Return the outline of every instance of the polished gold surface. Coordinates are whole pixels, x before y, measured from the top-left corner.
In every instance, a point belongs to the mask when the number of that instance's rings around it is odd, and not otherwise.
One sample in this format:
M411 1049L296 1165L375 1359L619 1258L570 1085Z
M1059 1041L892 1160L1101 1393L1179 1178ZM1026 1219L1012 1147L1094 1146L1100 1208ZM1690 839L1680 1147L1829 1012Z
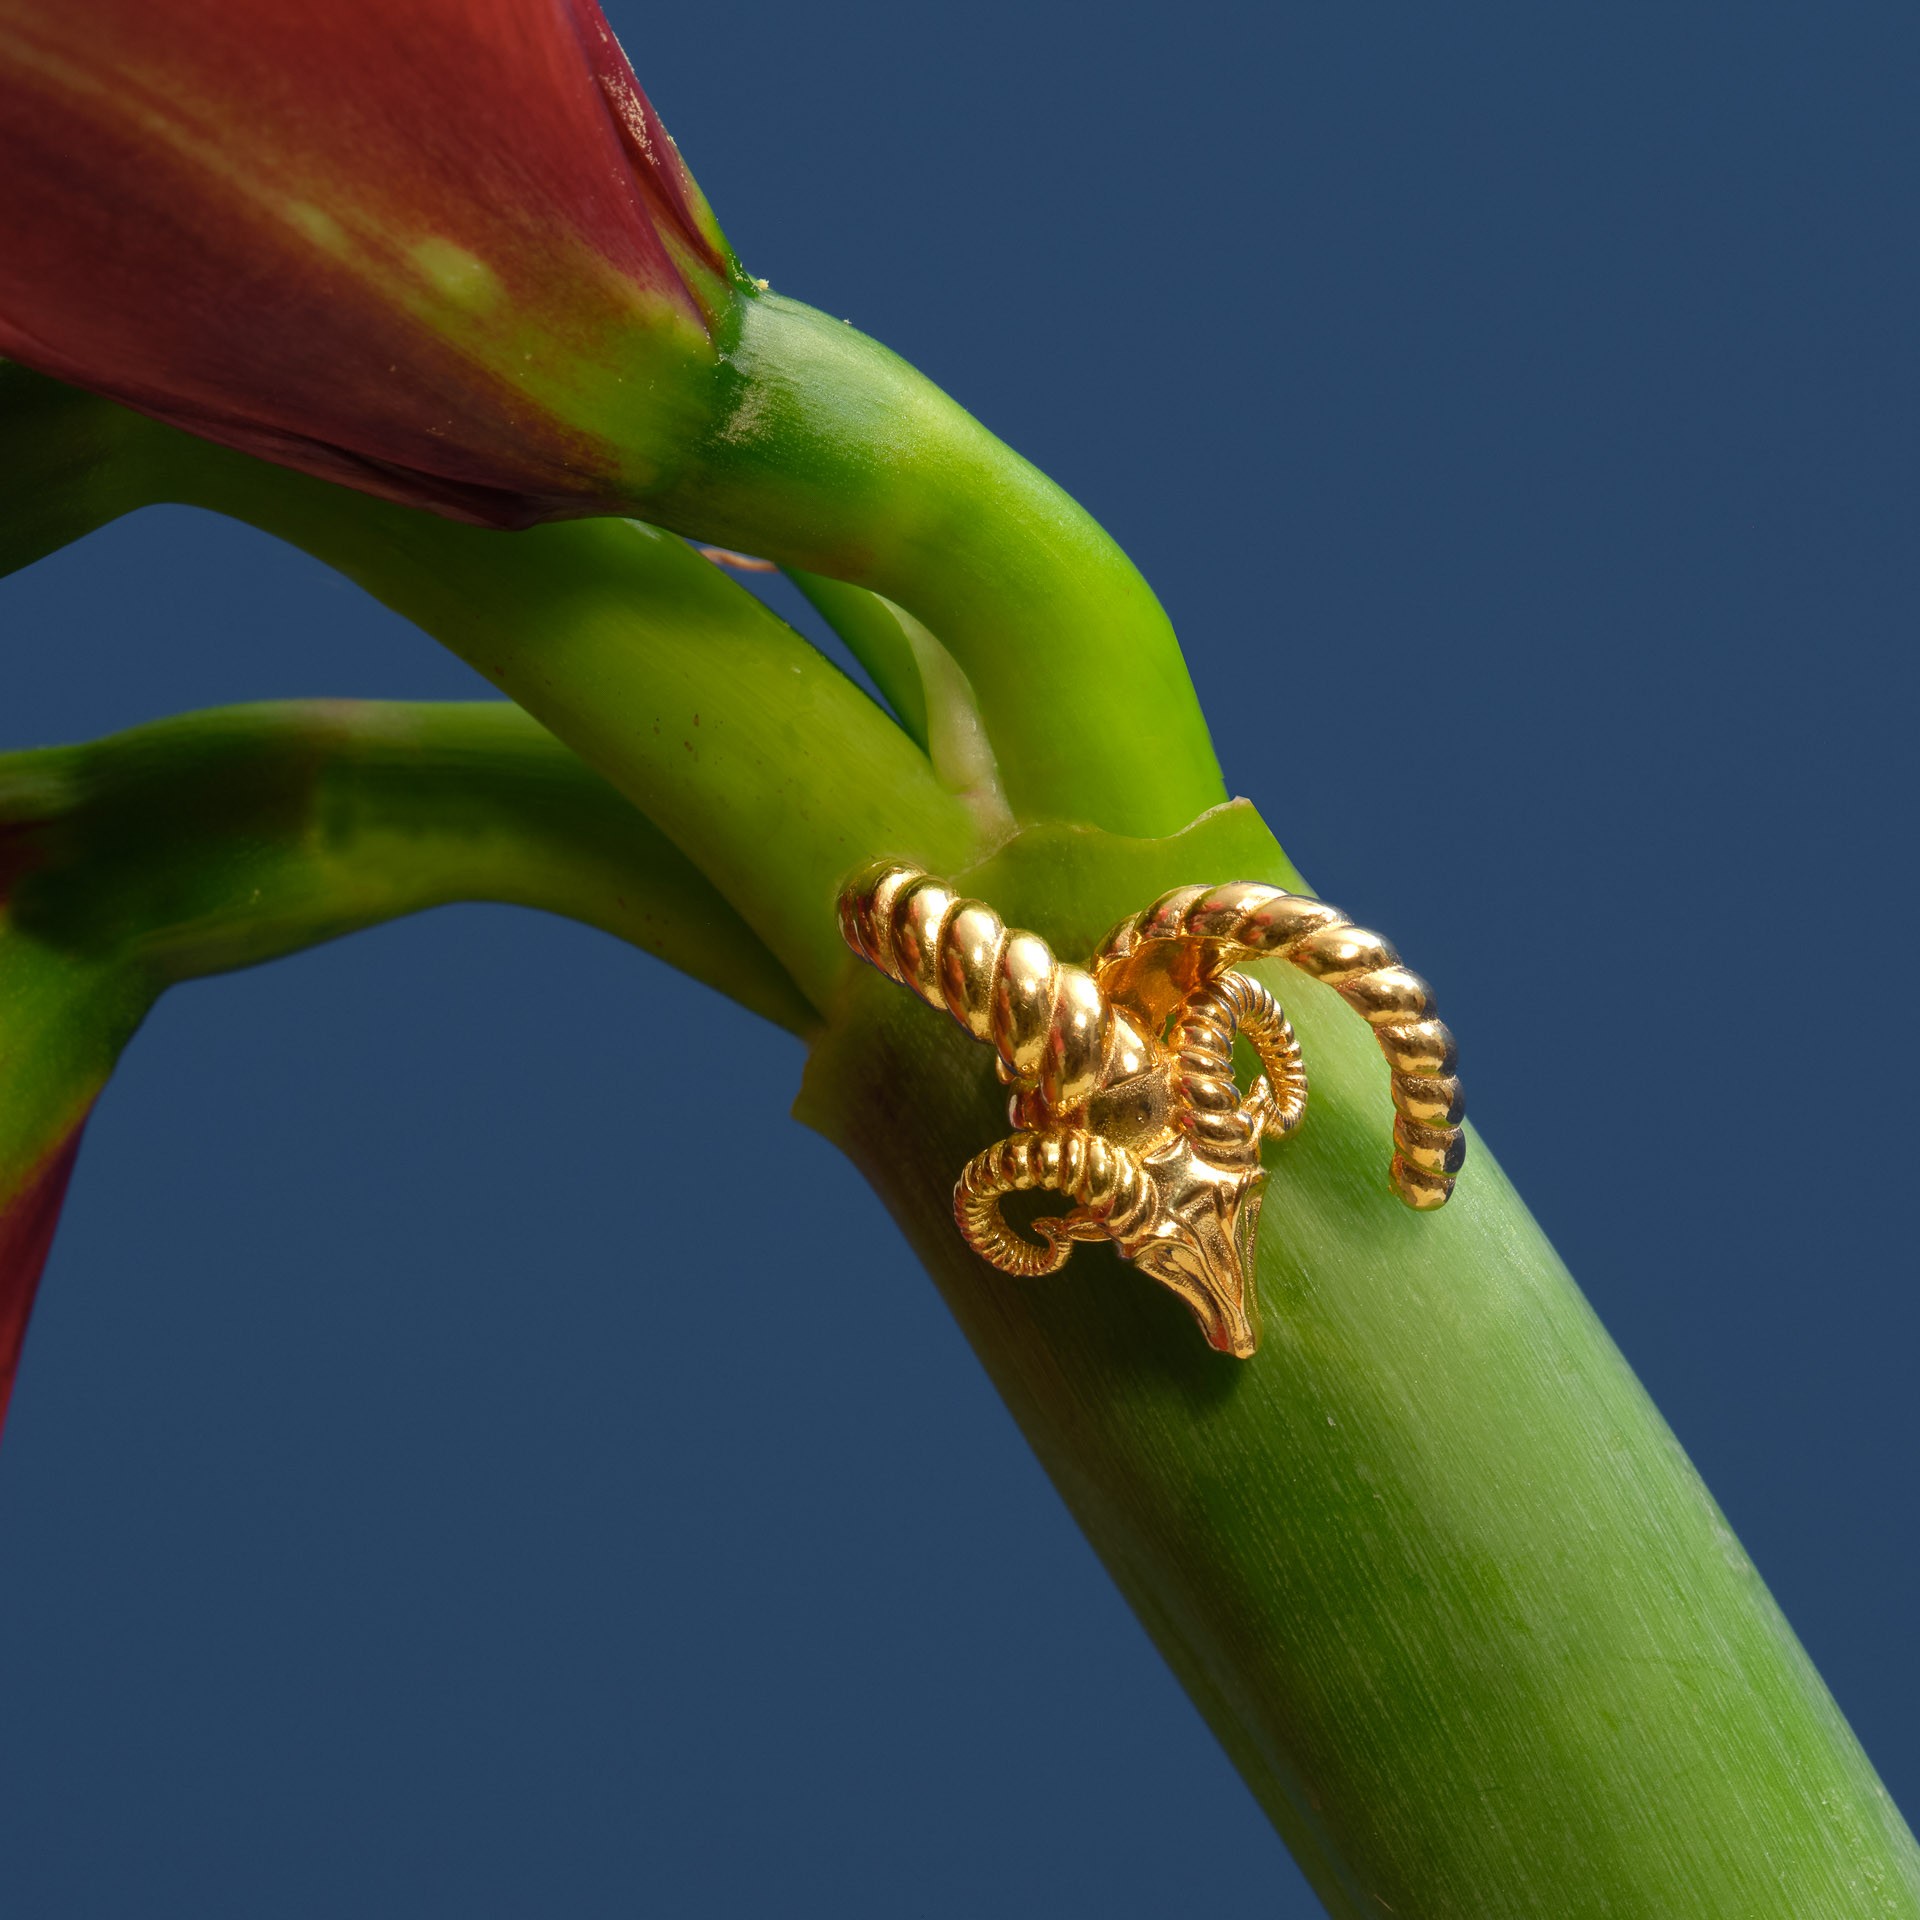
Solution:
M1059 962L1045 943L915 868L883 864L856 877L839 899L842 930L852 950L994 1047L1014 1132L970 1161L955 1188L955 1220L973 1250L1006 1272L1029 1277L1059 1270L1077 1241L1105 1239L1187 1303L1213 1347L1246 1358L1258 1342L1253 1246L1264 1182L1261 1144L1291 1135L1305 1114L1307 1081L1294 1030L1273 995L1234 965L1244 959L1280 959L1329 985L1373 1027L1390 1069L1396 1113L1388 1181L1405 1204L1424 1211L1445 1204L1463 1156L1462 1101L1451 1034L1434 1016L1431 991L1385 940L1323 902L1254 883L1176 888L1111 931L1086 969ZM1071 1209L1033 1219L1031 1239L1002 1216L1004 1196L1033 1190L1063 1196ZM1246 1039L1262 1069L1244 1095L1232 1071L1235 1036Z

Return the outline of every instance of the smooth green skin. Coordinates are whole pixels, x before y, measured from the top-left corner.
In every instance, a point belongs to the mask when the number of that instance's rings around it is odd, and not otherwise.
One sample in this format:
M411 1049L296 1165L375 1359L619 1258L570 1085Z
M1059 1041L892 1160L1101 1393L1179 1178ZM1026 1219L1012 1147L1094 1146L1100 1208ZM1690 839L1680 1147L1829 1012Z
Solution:
M0 873L13 876L0 931L0 1204L82 1116L152 1003L169 984L274 958L406 914L454 901L487 900L538 908L591 924L661 958L797 1035L815 1030L818 1017L779 964L684 854L528 716L507 703L326 702L264 704L190 715L81 746L0 755Z
M877 591L905 607L934 632L971 681L980 712L1003 757L1009 802L1020 817L1082 820L1121 833L1170 833L1226 794L1174 630L1128 557L1081 507L911 366L853 327L779 295L744 291L726 304L710 353L665 356L646 327L630 343L606 342L608 424L652 449L619 482L636 516L681 534L763 554L784 565ZM154 437L148 444L188 499L239 510L244 482L216 503L221 462L210 448L199 459ZM671 419L672 458L660 455L659 428ZM270 474L262 464L230 455L242 473ZM622 350L633 354L632 378L618 379ZM1152 738L1152 754L1114 749ZM12 405L0 375L0 412ZM134 431L93 424L88 433ZM125 490L124 467L108 483Z
M905 731L924 751L929 743L929 719L926 690L915 653L895 609L881 597L830 578L792 567L784 570L802 594L846 644L867 672Z
M161 501L198 505L252 523L315 554L436 636L569 745L643 812L735 905L816 1007L830 1000L846 963L832 912L838 885L878 847L934 868L971 863L989 838L967 801L940 783L924 749L819 652L712 564L661 530L628 520L578 521L509 534L464 525L370 498L194 439L101 400L0 362L0 569L18 566L121 513ZM842 586L842 608L869 596Z
M111 964L81 960L16 934L0 911L0 1089L0 1215L84 1121L123 1050L150 1009L158 990L143 974Z
M954 1170L1007 1127L989 1056L954 1024L869 971L856 978L809 1062L797 1114L847 1151L886 1200L1075 1516L1335 1916L1459 1920L1845 1920L1920 1913L1920 1854L1820 1680L1680 1448L1480 1141L1446 1210L1415 1216L1388 1191L1388 1077L1370 1032L1330 991L1278 966L1260 970L1294 1017L1313 1082L1301 1135L1274 1150L1261 1230L1262 1345L1244 1364L1206 1348L1181 1304L1104 1248L1079 1248L1060 1275L1022 1282L973 1259L953 1232ZM1302 886L1254 812L1241 802L1158 844L1035 827L961 884L1075 956L1089 953L1110 924L1173 884L1229 876ZM1198 1912L1207 1882L1205 1833L1187 1834Z
M966 1254L949 1211L955 1170L1007 1125L986 1057L958 1028L841 954L830 907L841 876L878 854L919 859L1080 956L1118 916L1193 879L1298 880L1249 808L1219 808L1176 841L1127 840L1081 826L1033 825L1000 851L907 735L702 561L648 530L610 524L507 537L451 527L153 434L138 439L142 497L191 499L268 526L342 568L492 675L636 801L740 912L829 1025L813 1050L799 1111L861 1164L903 1224L1064 1495L1335 1914L1562 1920L1920 1915L1920 1855L1711 1500L1483 1148L1443 1214L1410 1215L1386 1191L1386 1072L1366 1028L1319 987L1279 978L1314 1076L1307 1126L1277 1159L1263 1219L1264 1344L1244 1365L1206 1349L1177 1302L1101 1248L1081 1247L1063 1275L1020 1283ZM973 638L966 660L1017 810L1098 746L1110 785L1144 745L1197 765L1199 723L1125 702L1097 744L1063 718L1059 737L1008 718L1009 689L1053 672L1028 631ZM732 544L779 552L750 521L694 529ZM888 596L920 612L932 602L875 573ZM1207 1841L1187 1836L1202 1897Z
M1130 559L1077 503L901 358L846 323L775 294L738 300L728 321L714 392L714 426L660 485L637 496L636 512L682 533L763 554L787 566L868 588L906 607L936 635L965 673L1000 758L1009 802L1019 818L1085 821L1118 833L1171 833L1227 795L1173 627Z
M0 578L152 499L147 448L163 430L136 414L0 359Z
M425 628L563 740L661 828L740 912L817 1007L830 998L846 962L832 908L839 885L880 846L934 868L964 863L979 853L978 822L963 800L940 783L925 753L832 663L680 540L633 521L577 522L502 535L358 498L302 476L197 459L175 495L244 518L307 549Z

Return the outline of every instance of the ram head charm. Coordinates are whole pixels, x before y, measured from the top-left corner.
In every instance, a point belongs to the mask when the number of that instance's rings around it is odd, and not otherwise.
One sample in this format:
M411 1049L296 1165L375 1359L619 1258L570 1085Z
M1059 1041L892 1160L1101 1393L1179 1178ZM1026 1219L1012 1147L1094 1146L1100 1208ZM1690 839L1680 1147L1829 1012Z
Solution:
M993 1047L1015 1131L968 1163L954 1190L955 1219L969 1246L999 1269L1025 1277L1058 1271L1078 1241L1105 1240L1186 1302L1213 1347L1244 1358L1256 1349L1255 1236L1264 1182L1262 1141L1290 1136L1304 1115L1308 1086L1292 1025L1274 997L1234 962L1275 958L1329 984L1372 1025L1391 1070L1395 1117L1389 1179L1402 1201L1421 1210L1445 1203L1464 1153L1453 1038L1434 1016L1431 992L1386 942L1322 901L1254 883L1179 887L1113 929L1085 969L1058 962L1046 943L916 868L886 864L861 873L840 895L841 928L852 950ZM1002 1217L1006 1194L1039 1189L1071 1204L1031 1220L1032 1239ZM1244 1094L1234 1078L1234 1038L1247 1040L1261 1070Z

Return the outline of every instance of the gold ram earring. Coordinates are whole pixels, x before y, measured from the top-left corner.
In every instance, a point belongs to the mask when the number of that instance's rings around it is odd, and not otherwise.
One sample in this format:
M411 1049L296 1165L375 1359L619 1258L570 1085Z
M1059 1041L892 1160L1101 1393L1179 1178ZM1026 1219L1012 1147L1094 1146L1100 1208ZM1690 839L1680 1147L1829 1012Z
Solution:
M914 867L881 864L855 877L839 898L842 934L856 953L994 1048L1015 1132L968 1163L954 1191L955 1220L971 1248L1000 1269L1024 1277L1058 1271L1078 1241L1106 1240L1188 1304L1211 1346L1245 1359L1257 1346L1254 1241L1264 1183L1261 1142L1291 1135L1305 1112L1307 1081L1292 1026L1270 992L1233 966L1242 959L1279 959L1330 985L1371 1024L1391 1070L1395 1117L1389 1180L1403 1202L1423 1211L1446 1203L1465 1152L1455 1048L1425 982L1402 966L1392 945L1323 902L1255 883L1179 887L1113 929L1085 969L1058 962L1046 943ZM1064 1196L1071 1210L1032 1220L1036 1241L1014 1230L1000 1213L1003 1195L1037 1189ZM1244 1096L1233 1077L1234 1037L1248 1040L1262 1071Z

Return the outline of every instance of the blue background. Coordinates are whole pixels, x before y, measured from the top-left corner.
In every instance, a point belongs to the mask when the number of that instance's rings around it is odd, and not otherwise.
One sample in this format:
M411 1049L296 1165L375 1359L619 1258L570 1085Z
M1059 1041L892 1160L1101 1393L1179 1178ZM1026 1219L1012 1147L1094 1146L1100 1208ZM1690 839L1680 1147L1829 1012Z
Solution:
M1916 440L1916 15L1911 7L891 6L824 0L810 7L612 8L633 60L753 271L888 340L1075 492L1133 552L1180 624L1232 785L1258 802L1309 876L1440 983L1482 1125L1703 1470L1903 1805L1920 1805L1911 984ZM0 1858L18 1914L1167 1914L1316 1911L1291 1865L1084 1546L878 1207L825 1146L786 1119L798 1047L597 934L500 910L455 909L171 997L136 1042L88 1137L0 1462ZM465 671L317 566L233 526L174 510L126 522L0 586L6 745L75 739L193 705L290 694L466 695ZM751 1266L783 1203L810 1191L869 1248L838 1272L803 1251L777 1287ZM742 1255L737 1289L690 1288L696 1249L716 1233ZM1586 1008L1602 1054L1569 1076L1554 1026ZM700 1145L725 1116L742 1153L717 1175Z

